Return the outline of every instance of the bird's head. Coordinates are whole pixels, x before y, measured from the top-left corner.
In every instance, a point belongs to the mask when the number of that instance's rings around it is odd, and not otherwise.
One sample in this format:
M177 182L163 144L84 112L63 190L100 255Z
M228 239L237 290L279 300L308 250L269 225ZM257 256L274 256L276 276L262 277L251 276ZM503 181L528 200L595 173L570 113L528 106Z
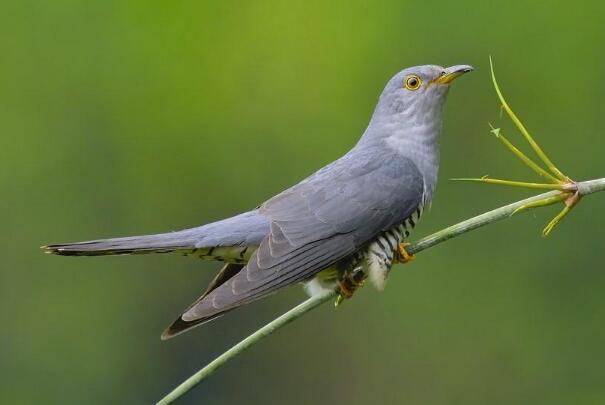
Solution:
M378 118L386 118L395 115L402 115L421 120L428 119L433 112L439 114L451 83L458 77L474 69L469 65L457 65L446 68L435 65L423 65L404 69L395 75L387 84L381 95L376 111Z
M356 147L361 148L375 146L386 147L412 160L423 175L428 200L435 187L439 162L439 153L438 140L441 128L441 117L442 109L450 84L458 77L474 69L468 65L457 65L446 68L435 65L425 65L407 68L396 74L387 84L381 95L369 125Z

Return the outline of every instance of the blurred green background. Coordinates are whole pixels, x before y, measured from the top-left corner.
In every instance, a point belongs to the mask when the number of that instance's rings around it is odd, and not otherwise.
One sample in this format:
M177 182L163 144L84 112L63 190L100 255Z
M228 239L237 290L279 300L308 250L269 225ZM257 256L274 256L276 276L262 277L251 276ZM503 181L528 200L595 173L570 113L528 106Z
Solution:
M500 111L488 76L488 55L493 55L504 94L554 160L575 179L603 177L605 73L603 3L487 2L267 2L3 1L0 15L0 188L2 265L0 275L0 403L47 403L76 404L151 403L238 340L304 298L302 290L295 287L166 343L159 340L160 332L204 289L219 265L170 255L96 258L50 257L38 250L41 244L172 230L209 222L253 207L344 153L364 130L383 85L400 68L418 64L473 64L477 71L455 82L446 105L440 181L432 210L415 233L415 238L532 192L450 182L448 178L484 175L530 180L535 177L488 134L488 121L504 128L512 140L524 145ZM412 265L396 267L383 294L366 287L337 311L325 305L242 355L185 398L181 403L246 404L286 403L475 404L524 403L605 404L604 194L587 198L547 240L539 232L558 208L548 208L479 230L422 253Z

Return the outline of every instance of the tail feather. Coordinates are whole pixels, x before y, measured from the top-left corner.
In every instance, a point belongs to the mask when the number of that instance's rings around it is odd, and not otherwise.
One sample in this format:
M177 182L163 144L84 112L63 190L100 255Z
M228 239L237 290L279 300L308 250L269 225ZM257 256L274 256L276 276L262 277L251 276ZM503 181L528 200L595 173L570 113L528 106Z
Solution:
M48 253L69 256L92 256L133 254L156 253L165 253L177 251L185 251L195 249L195 239L182 232L177 232L154 235L137 236L88 241L74 243L58 244L54 244L41 247Z
M75 243L53 244L41 247L48 253L67 256L93 256L177 252L185 255L194 254L203 258L240 262L248 259L253 250L246 248L258 246L260 242L269 232L269 223L267 218L260 215L256 210L199 227L179 231L160 234L96 240Z
M269 234L270 228L269 219L261 214L256 209L239 215L199 227L168 233L96 240L72 243L58 244L53 244L41 247L48 253L66 256L94 256L176 252L186 255L193 255L205 259L223 261L227 263L207 288L206 292L190 307L195 306L210 293L228 281L242 270L263 239ZM162 339L168 339L173 337L220 316L233 308L193 320L185 320L182 315L162 333Z

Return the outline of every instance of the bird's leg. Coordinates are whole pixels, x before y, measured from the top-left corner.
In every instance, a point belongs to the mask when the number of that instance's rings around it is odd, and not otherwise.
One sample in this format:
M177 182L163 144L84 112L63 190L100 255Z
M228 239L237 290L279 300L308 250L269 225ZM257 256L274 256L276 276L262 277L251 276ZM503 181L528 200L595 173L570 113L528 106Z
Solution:
M411 261L414 260L415 256L413 254L409 254L405 248L411 244L407 242L403 242L398 245L397 253L395 256L394 260L394 264L399 263L406 263Z
M337 290L339 294L335 303L336 307L340 305L345 299L351 298L356 290L364 285L366 275L363 271L361 267L358 267L346 273L342 279L338 283Z

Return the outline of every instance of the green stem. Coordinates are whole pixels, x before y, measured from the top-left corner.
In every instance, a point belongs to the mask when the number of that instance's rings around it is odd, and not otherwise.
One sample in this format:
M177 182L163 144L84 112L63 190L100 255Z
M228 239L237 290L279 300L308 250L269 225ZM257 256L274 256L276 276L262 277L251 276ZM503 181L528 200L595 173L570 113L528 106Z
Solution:
M490 123L491 130L490 132L495 135L498 140L503 144L516 156L525 164L529 167L540 176L545 178L549 181L556 184L560 184L562 182L556 178L546 171L520 150L516 147L505 137L500 128L494 128Z
M497 83L493 67L492 61L490 56L490 65L492 80L495 89L502 106L502 107L536 153L554 175L562 182L568 182L569 180L553 163L534 140L527 130L505 100Z
M219 356L180 385L158 402L158 405L170 404L207 378L229 361L264 338L318 306L336 297L336 292L332 291L325 295L312 297L287 312L264 326ZM415 254L455 237L484 226L510 217L518 208L546 199L560 196L567 193L560 191L550 191L545 193L516 202L493 210L461 222L434 233L406 246L406 251L410 254ZM605 178L577 183L578 191L581 196L605 190Z
M558 183L559 184L536 183L506 180L484 177L482 178L454 178L450 180L457 181L480 182L488 184L498 185L502 185L518 187L538 189L559 190L565 190L565 185Z
M543 236L548 236L552 231L559 223L570 211L573 206L565 206L562 210L562 211L557 214L546 226L543 231Z
M559 194L549 197L547 197L541 200L535 201L531 203L518 207L510 216L514 215L519 212L528 210L547 206L555 204L565 200L570 196L567 194Z
M230 360L262 339L311 310L336 296L336 292L334 291L324 295L311 297L279 317L264 326L226 351L202 369L190 377L156 404L161 405L169 404L190 390Z

